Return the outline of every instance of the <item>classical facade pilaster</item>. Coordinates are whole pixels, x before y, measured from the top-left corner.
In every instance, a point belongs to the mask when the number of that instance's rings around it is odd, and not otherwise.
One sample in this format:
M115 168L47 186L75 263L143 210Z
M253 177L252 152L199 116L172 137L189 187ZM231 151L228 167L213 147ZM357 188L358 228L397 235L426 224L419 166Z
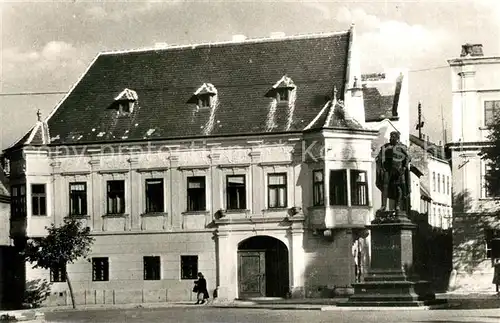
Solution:
M65 211L62 207L62 203L60 192L63 192L62 184L61 167L61 162L55 161L50 164L52 167L52 204L53 208L52 212L53 216L53 223L57 226L63 224L63 218L67 215Z
M169 158L170 174L170 185L169 189L170 193L170 200L171 200L169 213L170 221L170 227L174 230L180 230L182 226L182 210L179 209L180 205L179 200L183 197L180 191L181 183L181 176L180 172L178 168L179 164L179 157L175 155L171 155Z
M210 196L211 200L210 207L211 205L210 213L207 215L210 219L206 219L206 223L212 221L215 211L216 213L219 209L223 209L225 207L221 204L221 200L219 199L221 188L220 169L217 167L219 163L220 157L220 153L210 153L209 157L210 161L210 181L211 185L210 190Z
M250 201L252 202L251 211L253 214L257 214L261 213L264 208L265 210L264 201L264 197L262 192L264 183L261 179L263 171L261 167L258 166L258 164L261 160L261 151L253 151L249 153L251 158L250 173L250 182L251 192Z
M103 199L105 199L104 193L101 189L101 176L98 172L100 169L100 159L98 155L94 155L89 162L91 166L90 183L90 188L88 194L88 201L90 201L88 209L91 214L91 221L94 231L103 231L103 222L102 215L104 214L104 210L102 210Z
M140 230L141 226L140 219L140 215L143 211L142 209L143 202L139 200L140 195L141 197L140 191L142 188L141 178L140 174L136 171L138 167L139 160L137 156L132 156L128 159L129 165L130 163L129 169L130 169L129 173L130 205L130 223L129 230Z
M305 255L303 247L304 234L304 230L301 226L297 227L291 226L293 227L289 230L290 248L291 250L289 251L290 255L290 288L293 298L301 298L305 297L304 285L305 281L304 275L305 271Z
M237 272L238 268L237 261L237 246L233 245L228 231L217 230L215 234L217 238L217 264L216 266L218 274L217 273L218 281L218 295L219 299L228 300L235 300L238 296L238 291Z

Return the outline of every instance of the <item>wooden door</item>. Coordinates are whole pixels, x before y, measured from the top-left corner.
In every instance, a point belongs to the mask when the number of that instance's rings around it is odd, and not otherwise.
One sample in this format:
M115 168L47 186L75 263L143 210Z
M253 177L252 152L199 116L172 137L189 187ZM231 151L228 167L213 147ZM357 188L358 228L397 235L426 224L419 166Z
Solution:
M239 298L260 297L266 296L265 271L265 251L240 251L238 254L238 266Z

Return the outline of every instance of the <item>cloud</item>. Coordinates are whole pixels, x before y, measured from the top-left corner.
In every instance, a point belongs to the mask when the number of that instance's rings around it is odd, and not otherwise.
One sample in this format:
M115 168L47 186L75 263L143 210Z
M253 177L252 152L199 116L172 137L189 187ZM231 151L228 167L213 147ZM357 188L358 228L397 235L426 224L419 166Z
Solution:
M342 23L355 23L358 37L358 43L361 54L361 62L363 70L372 70L396 67L402 67L427 66L433 62L437 56L442 53L442 49L453 40L452 35L444 29L434 28L416 24L410 24L396 20L383 20L373 15L366 13L363 9L359 8L351 10L344 7L339 10L337 16L337 20Z
M1 60L2 84L5 89L9 89L16 90L22 87L23 91L36 89L41 90L46 90L45 86L58 90L67 88L68 79L76 79L85 67L89 59L89 51L82 48L76 48L71 44L61 41L49 41L39 51L31 50L23 50L19 48L6 48L1 51Z

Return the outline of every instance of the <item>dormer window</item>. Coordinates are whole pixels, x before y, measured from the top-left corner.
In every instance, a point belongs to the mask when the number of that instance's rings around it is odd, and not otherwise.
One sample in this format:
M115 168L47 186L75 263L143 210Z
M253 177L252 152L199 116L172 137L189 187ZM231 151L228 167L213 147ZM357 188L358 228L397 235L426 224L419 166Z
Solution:
M290 94L291 89L287 88L280 88L276 91L277 93L276 98L278 102L282 102L284 101L288 102Z
M214 103L214 98L217 94L217 90L214 85L209 83L205 83L198 88L187 102L187 103L196 104L198 109L204 109L211 108Z
M114 102L111 107L117 111L117 116L127 116L134 112L135 104L137 104L138 96L136 92L132 90L125 88L119 95L115 97Z
M209 94L203 94L198 96L198 107L201 108L210 108L211 106L211 102L212 96Z
M283 76L279 81L275 83L272 87L265 95L267 97L275 98L278 103L289 103L291 96L291 92L296 89L296 87L291 78L287 76Z

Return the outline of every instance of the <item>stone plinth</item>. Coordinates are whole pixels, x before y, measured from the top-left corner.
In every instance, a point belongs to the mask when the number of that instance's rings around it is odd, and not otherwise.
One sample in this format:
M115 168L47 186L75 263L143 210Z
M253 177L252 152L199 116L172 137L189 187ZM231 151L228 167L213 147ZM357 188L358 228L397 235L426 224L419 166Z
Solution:
M338 304L338 306L420 306L434 304L438 302L428 282L419 280L413 271L413 232L417 227L402 213L397 214L393 211L385 211L377 214L376 218L368 228L371 232L372 250L371 266L362 283L353 283L354 293L345 303Z

